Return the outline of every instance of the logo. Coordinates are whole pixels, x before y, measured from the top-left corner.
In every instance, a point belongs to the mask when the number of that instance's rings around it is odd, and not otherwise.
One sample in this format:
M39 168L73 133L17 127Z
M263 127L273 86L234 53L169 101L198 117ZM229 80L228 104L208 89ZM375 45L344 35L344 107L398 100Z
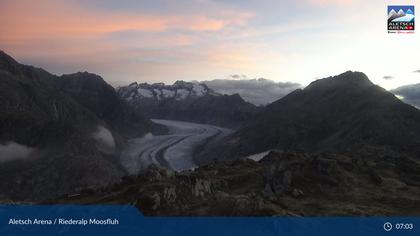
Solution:
M414 33L415 25L415 17L414 6L410 5L391 5L389 6L388 7L388 18L387 22L388 26L388 33Z

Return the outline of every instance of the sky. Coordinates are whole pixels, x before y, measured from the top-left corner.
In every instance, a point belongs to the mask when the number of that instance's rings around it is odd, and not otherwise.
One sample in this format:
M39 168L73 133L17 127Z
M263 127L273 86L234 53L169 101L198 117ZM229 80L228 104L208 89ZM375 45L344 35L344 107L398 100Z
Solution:
M157 0L150 1L130 0L0 0L0 48L22 63L35 65L56 74L60 74L87 71L101 75L105 80L114 85L123 85L132 82L160 82L171 83L177 80L203 80L222 79L234 74L242 74L250 78L265 78L278 82L293 82L307 85L313 80L339 74L348 70L365 72L374 83L389 89L408 84L420 83L420 67L420 31L413 34L387 34L387 4L392 5L394 1L372 0L296 0L292 1L270 0ZM420 0L403 2L418 6ZM402 5L400 0L393 5Z

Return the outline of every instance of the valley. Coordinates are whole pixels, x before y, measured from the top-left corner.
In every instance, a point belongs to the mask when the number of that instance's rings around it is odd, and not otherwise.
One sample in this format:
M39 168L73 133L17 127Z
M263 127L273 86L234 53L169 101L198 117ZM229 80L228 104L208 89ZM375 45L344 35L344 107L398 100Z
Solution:
M316 80L304 88L298 89L265 106L256 106L245 101L240 94L217 94L204 84L178 81L172 85L143 83L114 88L98 75L86 72L80 72L58 76L39 68L21 64L5 53L0 51L0 186L0 203L133 204L145 215L261 216L292 215L312 216L371 215L418 215L420 203L420 148L420 110L403 102L392 93L376 85L363 73L348 71L338 75ZM416 85L393 91L404 96L409 101L415 101Z
M177 171L192 169L197 167L193 160L193 156L196 149L204 146L209 142L213 142L222 138L232 133L232 130L211 125L201 124L170 120L164 120L154 119L153 122L168 127L169 133L165 135L153 135L149 133L139 138L132 139L128 141L128 147L121 155L121 160L122 164L129 174L134 174L139 173L151 164L158 164Z

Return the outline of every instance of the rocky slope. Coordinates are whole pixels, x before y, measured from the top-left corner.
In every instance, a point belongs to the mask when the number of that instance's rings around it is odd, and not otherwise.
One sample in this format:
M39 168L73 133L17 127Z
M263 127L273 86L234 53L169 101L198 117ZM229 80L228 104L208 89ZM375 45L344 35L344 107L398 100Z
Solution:
M226 127L235 128L239 127L243 122L251 117L258 112L259 108L243 100L238 94L230 95L223 95L215 93L204 84L192 83L182 81L178 81L171 85L166 85L162 83L154 84L141 83L143 84L132 83L128 86L118 88L118 92L119 96L128 102L131 106L144 112L150 117L160 119L168 119L210 124Z
M124 144L124 134L118 125L120 121L114 118L113 114L96 102L101 100L101 96L105 96L104 101L113 101L104 94L93 90L79 89L88 87L83 85L85 81L76 82L66 76L59 78L42 69L20 64L0 50L0 117L0 198L30 200L50 198L65 193L76 191L81 188L108 184L119 179L125 173L119 163L119 150ZM144 132L148 131L150 122L139 116ZM102 81L103 88L109 86ZM56 85L62 85L60 90ZM133 128L139 128L136 124Z
M338 151L358 148L368 145L382 147L418 155L420 140L420 111L396 98L393 94L370 82L364 74L359 72L347 72L340 75L315 81L302 90L296 90L283 98L269 105L255 118L246 123L243 128L221 142L208 152L208 155L235 158L266 151L274 148L287 149L300 149L313 152L329 150Z
M125 177L122 182L106 188L96 189L86 189L74 196L64 196L58 200L59 203L84 204L132 204L138 207L143 214L172 216L187 215L247 216L278 215L324 216L365 215L385 215L400 216L417 215L420 211L420 180L418 176L420 169L419 160L395 153L384 154L380 149L365 149L340 155L329 153L311 154L292 151L272 151L260 161L240 160L230 163L214 163L190 172L175 173L159 166L152 166L142 175Z

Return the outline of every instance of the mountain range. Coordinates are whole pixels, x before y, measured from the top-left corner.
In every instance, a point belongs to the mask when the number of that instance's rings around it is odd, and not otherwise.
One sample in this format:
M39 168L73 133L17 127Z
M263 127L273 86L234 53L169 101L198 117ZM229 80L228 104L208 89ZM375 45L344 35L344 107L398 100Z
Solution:
M292 216L393 215L418 215L420 202L420 179L418 175L420 168L419 152L420 132L420 111L398 99L395 95L372 83L363 73L349 71L339 75L315 81L303 89L299 89L265 107L251 119L246 121L237 131L202 151L195 161L201 166L193 171L175 172L153 164L143 173L124 178L121 183L98 190L88 189L77 196L60 198L57 202L77 204L107 203L134 204L146 215L184 215L260 216L273 215ZM247 155L264 152L259 159L249 160ZM104 201L102 195L112 196Z
M0 52L0 174L0 202L94 204L132 204L148 215L301 215L305 216L336 215L418 215L420 211L420 159L420 110L403 102L415 97L416 86L406 87L389 92L371 82L364 73L348 71L339 75L317 80L304 88L299 88L264 107L259 107L247 102L238 94L224 95L216 92L205 84L178 81L172 85L135 83L114 90L100 76L86 72L57 76L39 68L20 64L4 52ZM183 158L183 151L193 149L191 160L195 168L177 172L159 165L153 159L164 158L168 148L175 158ZM150 158L151 164L130 175L121 163L121 154L127 146L148 152L134 153L132 165L138 165L136 157ZM208 139L221 133L218 127L210 135L205 125L190 126L188 122L204 123L233 128L217 139ZM169 132L166 127L153 122L149 117L189 121L176 123ZM198 146L188 146L192 137L205 134L209 135L202 138ZM182 136L177 136L176 130L183 130ZM393 93L403 96L403 100L396 97ZM172 122L160 120L160 124ZM172 149L178 143L178 149ZM135 145L147 145L139 148Z
M138 110L150 117L158 119L166 119L177 120L208 124L218 125L223 127L236 128L248 119L258 112L259 108L254 105L243 100L241 96L237 94L228 95L216 93L205 84L181 81L177 81L172 85L166 85L162 83L153 84L141 83L142 84L133 83L127 86L119 87L117 91L120 97L128 102L133 108Z

